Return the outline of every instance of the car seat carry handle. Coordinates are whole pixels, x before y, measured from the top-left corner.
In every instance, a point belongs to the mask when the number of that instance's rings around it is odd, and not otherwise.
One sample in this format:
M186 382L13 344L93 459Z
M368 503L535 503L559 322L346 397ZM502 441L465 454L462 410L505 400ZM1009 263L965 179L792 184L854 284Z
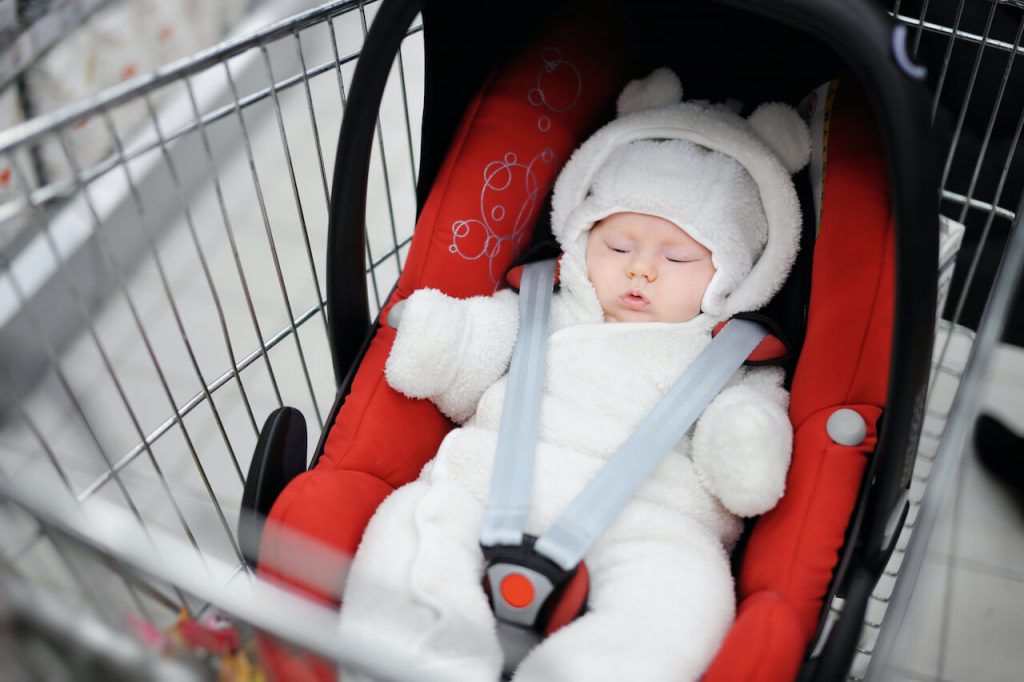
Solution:
M657 466L694 424L700 415L768 333L760 323L745 319L734 319L729 321L693 363L688 366L665 395L647 415L549 530L536 541L535 550L568 571L577 565L591 545L647 480Z
M532 487L534 458L539 424L539 406L542 395L550 306L557 260L550 259L528 264L524 267L519 297L520 331L512 356L489 495L479 542L484 546L519 545L523 539Z

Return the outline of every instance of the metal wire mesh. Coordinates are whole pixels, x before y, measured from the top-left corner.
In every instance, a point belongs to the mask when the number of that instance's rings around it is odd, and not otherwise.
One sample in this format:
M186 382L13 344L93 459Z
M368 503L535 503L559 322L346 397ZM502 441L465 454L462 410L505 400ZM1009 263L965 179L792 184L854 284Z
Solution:
M1024 126L1024 66L1020 58L1024 33L1024 9L1019 2L967 0L953 2L934 0L894 1L893 16L911 30L912 54L929 67L928 81L934 92L932 114L937 139L943 147L940 162L943 213L969 226L964 253L959 262L955 292L946 311L946 318L975 328L992 282L996 264L1006 242L1024 181L1024 169L1016 155Z
M201 562L233 565L229 582L246 573L235 530L246 470L264 417L280 405L294 405L310 417L311 440L319 435L334 392L324 309L324 253L333 151L354 66L377 4L343 0L285 19L0 134L0 165L10 169L11 189L0 200L0 224L15 224L27 234L17 249L0 250L0 466L5 480L70 499L79 509L110 503L129 514L148 539L171 531ZM201 613L206 603L184 589L81 559L80 542L68 540L9 500L2 560L7 570L52 593L64 593L110 626L123 628L125 612L154 623L170 623L180 612ZM372 284L370 306L377 311L399 274L414 221L422 58L419 25L413 25L392 72L376 136L367 214L367 277Z

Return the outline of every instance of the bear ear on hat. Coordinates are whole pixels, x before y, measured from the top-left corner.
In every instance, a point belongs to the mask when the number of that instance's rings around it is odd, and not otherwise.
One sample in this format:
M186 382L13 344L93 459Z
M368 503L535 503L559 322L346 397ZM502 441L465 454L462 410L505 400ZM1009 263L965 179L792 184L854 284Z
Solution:
M654 71L645 78L637 79L630 82L624 87L617 100L617 111L619 116L648 109L652 109L679 103L682 98L682 87L678 77L672 70L662 67Z
M790 173L795 173L809 163L811 147L810 133L807 125L794 108L779 102L761 104L748 118L749 124L766 145L776 154Z

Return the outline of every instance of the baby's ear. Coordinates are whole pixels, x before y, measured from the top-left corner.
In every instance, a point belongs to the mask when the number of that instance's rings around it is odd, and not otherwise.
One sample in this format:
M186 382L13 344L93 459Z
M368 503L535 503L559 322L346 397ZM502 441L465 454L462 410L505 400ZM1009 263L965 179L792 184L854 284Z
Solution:
M682 87L678 77L671 69L664 67L657 69L644 78L633 80L624 87L617 100L617 112L619 116L638 111L663 107L681 102L682 96Z
M761 104L750 116L748 122L755 132L779 158L790 173L795 173L809 163L811 147L810 133L807 125L794 108L779 102Z

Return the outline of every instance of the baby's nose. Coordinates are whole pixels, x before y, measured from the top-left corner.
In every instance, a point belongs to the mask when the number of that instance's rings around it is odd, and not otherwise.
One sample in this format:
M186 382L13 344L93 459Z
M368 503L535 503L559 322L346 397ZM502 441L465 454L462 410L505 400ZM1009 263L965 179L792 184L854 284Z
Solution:
M632 260L627 269L627 274L630 279L641 277L649 282L653 282L657 277L656 269L650 261L644 258L637 257Z

